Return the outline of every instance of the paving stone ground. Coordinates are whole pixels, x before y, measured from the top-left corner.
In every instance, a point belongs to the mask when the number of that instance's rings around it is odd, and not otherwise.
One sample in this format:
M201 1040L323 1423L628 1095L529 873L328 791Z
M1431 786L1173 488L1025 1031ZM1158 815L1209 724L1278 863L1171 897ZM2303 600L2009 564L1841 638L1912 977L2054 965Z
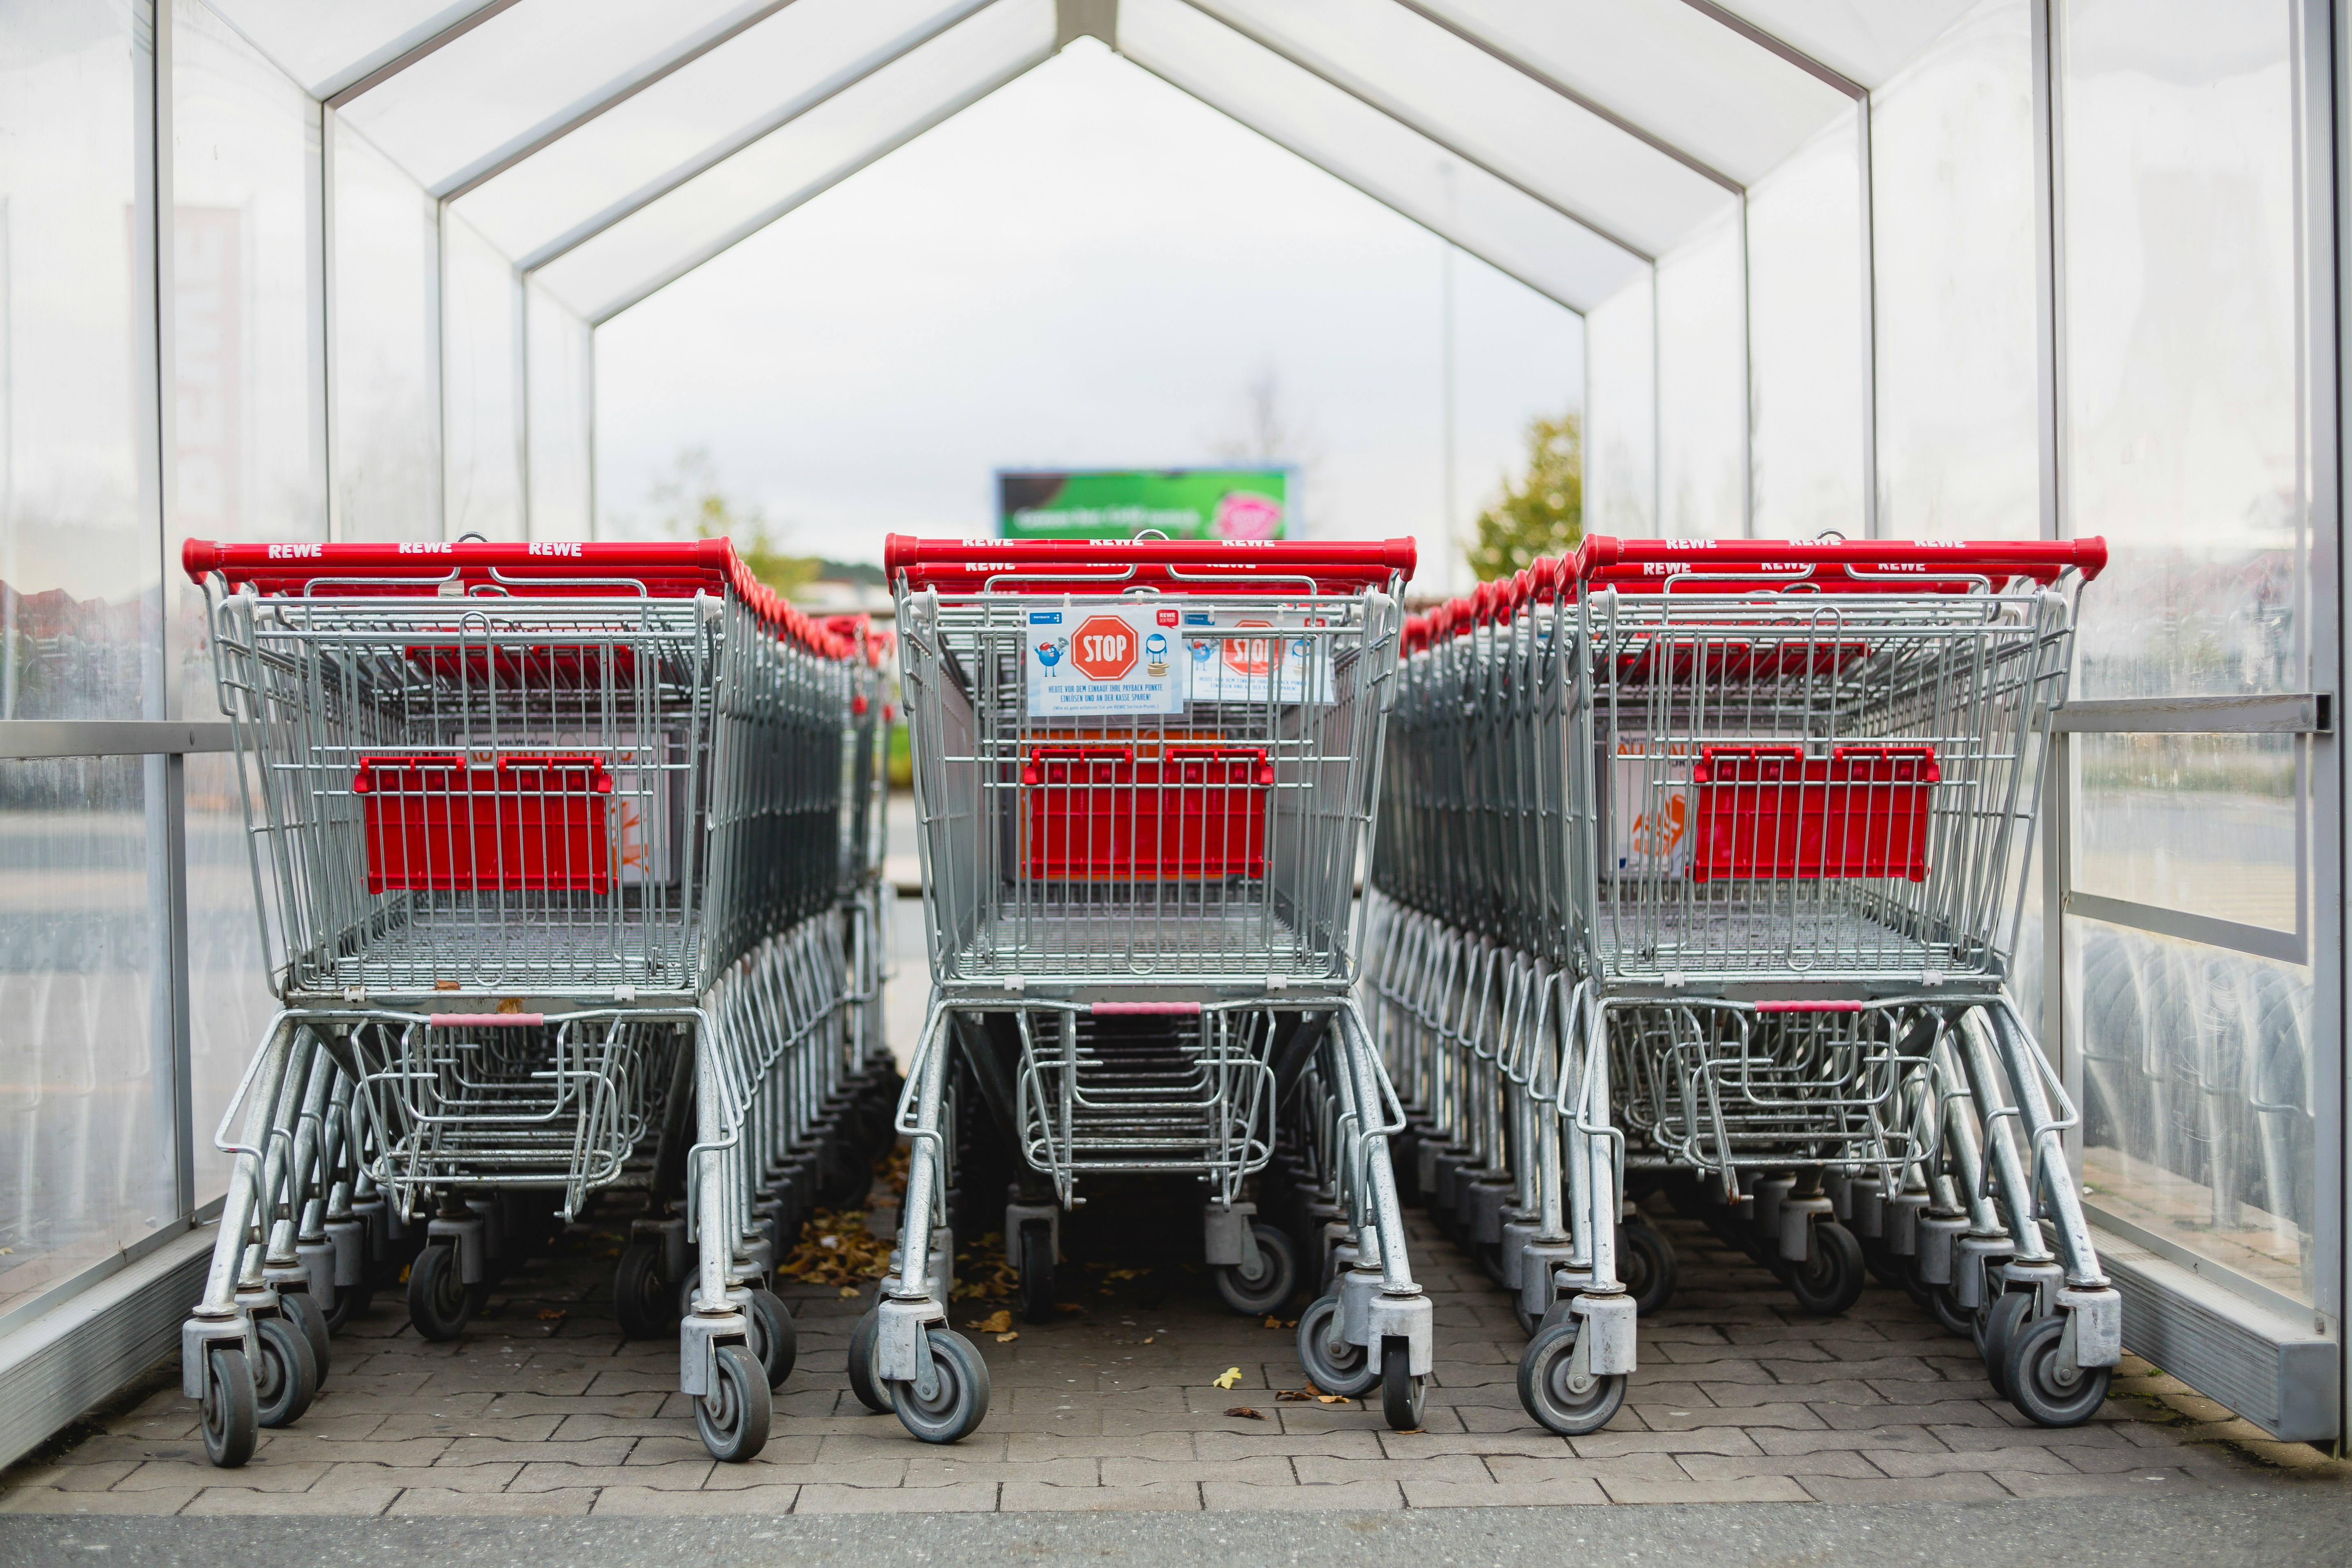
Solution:
M1280 1398L1303 1384L1289 1331L1224 1310L1204 1272L1172 1260L1198 1240L1163 1194L1108 1192L1069 1225L1062 1296L1083 1310L1006 1342L974 1333L992 1367L992 1408L982 1431L955 1447L926 1447L854 1400L844 1373L846 1336L872 1290L789 1289L801 1346L766 1452L745 1466L715 1465L695 1438L671 1347L622 1342L610 1313L613 1218L597 1217L507 1280L461 1342L423 1342L390 1295L338 1337L330 1384L297 1427L264 1434L255 1460L236 1472L211 1469L172 1365L51 1448L0 1476L0 1511L167 1514L606 1515L1114 1510L1402 1509L1570 1503L1968 1500L2255 1488L2289 1473L2352 1496L2352 1467L2280 1443L2136 1361L2098 1420L2069 1432L2035 1429L1991 1391L1969 1344L1947 1336L1902 1294L1874 1287L1842 1319L1807 1319L1767 1274L1685 1221L1661 1217L1681 1253L1682 1286L1669 1310L1646 1321L1628 1406L1604 1432L1575 1440L1547 1434L1521 1412L1512 1383L1521 1342L1505 1295L1423 1222L1413 1234L1414 1267L1436 1304L1437 1360L1423 1432L1390 1433L1374 1408Z

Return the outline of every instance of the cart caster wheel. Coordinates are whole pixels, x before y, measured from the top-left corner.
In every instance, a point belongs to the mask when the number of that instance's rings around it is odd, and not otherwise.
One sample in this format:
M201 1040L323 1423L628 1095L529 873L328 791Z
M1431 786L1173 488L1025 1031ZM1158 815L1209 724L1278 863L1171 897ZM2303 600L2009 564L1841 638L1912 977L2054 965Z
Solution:
M878 1313L871 1308L856 1322L850 1341L847 1355L848 1378L853 1394L865 1407L875 1414L891 1414L893 1406L889 1394L876 1371L878 1327Z
M785 1303L769 1289L756 1287L751 1290L748 1315L750 1340L756 1359L761 1363L770 1390L781 1388L793 1368L796 1358L796 1327Z
M1949 1334L1974 1342L1975 1334L1972 1312L1958 1305L1952 1285L1948 1284L1930 1284L1926 1287L1927 1310L1931 1317Z
M955 1443L977 1429L987 1415L990 1394L989 1370L976 1348L962 1335L942 1327L927 1331L927 1343L932 1358L935 1386L929 1398L922 1394L914 1382L892 1382L887 1386L897 1415L910 1433L927 1443L940 1444Z
M615 1315L624 1338L655 1340L675 1336L678 1326L676 1293L661 1275L660 1247L650 1242L637 1241L625 1248L616 1268L614 1280Z
M428 1341L444 1342L457 1339L487 1300L488 1283L467 1286L459 1279L459 1264L454 1246L439 1242L423 1248L411 1267L406 1296L411 1320L420 1335Z
M280 1297L280 1310L299 1329L310 1343L316 1370L318 1386L323 1386L330 1370L330 1327L327 1315L315 1298L306 1291L292 1291Z
M711 1456L721 1462L740 1463L756 1457L768 1440L772 1416L772 1399L758 1359L745 1346L730 1343L716 1347L711 1393L695 1398L694 1411L698 1435Z
M268 1317L256 1322L259 1361L252 1372L252 1382L257 1402L257 1424L272 1429L291 1425L306 1412L317 1393L317 1370L309 1342L300 1330L282 1317Z
M1901 1258L1886 1248L1883 1239L1865 1239L1858 1237L1864 1254L1865 1264L1871 1274L1887 1288L1908 1291L1910 1288L1903 1268Z
M1538 1331L1543 1321L1542 1315L1529 1311L1521 1296L1515 1292L1513 1298L1513 1312L1523 1336L1531 1340Z
M1217 1268L1214 1281L1221 1297L1234 1311L1247 1315L1263 1315L1273 1312L1289 1300L1298 1284L1296 1255L1287 1236L1271 1225L1253 1224L1251 1228L1257 1250L1257 1269L1247 1273L1243 1266L1223 1266Z
M1392 1431L1415 1432L1422 1428L1427 1378L1414 1375L1409 1372L1409 1345L1403 1338L1391 1336L1382 1341L1380 1380L1383 1417Z
M1650 1225L1638 1221L1619 1226L1617 1232L1618 1273L1622 1283L1635 1301L1637 1316L1645 1316L1664 1309L1671 1300L1678 1281L1678 1260L1670 1239ZM1523 1328L1532 1336L1532 1320L1523 1321Z
M1023 1321L1032 1324L1047 1323L1055 1320L1055 1262L1052 1226L1045 1220L1024 1222L1021 1227L1019 1257L1019 1287Z
M337 1287L333 1307L326 1313L326 1324L331 1333L339 1333L352 1322L366 1315L372 1304L373 1288L366 1282Z
M1380 1370L1372 1366L1365 1346L1344 1342L1335 1350L1328 1342L1330 1326L1341 1309L1339 1296L1329 1295L1318 1299L1303 1312L1297 1324L1297 1343L1301 1365L1315 1386L1326 1393L1354 1398L1366 1394L1380 1379Z
M2009 1399L2026 1417L2044 1427L2070 1427L2083 1424L2095 1415L2107 1397L2112 1368L2076 1368L2068 1379L2060 1367L2058 1352L2065 1323L2064 1314L2059 1313L2019 1325L2008 1340L2006 1376Z
M1787 1261L1783 1278L1801 1309L1813 1316L1839 1316L1860 1300L1868 1275L1860 1245L1850 1230L1833 1219L1819 1218L1812 1222L1812 1237L1806 1259Z
M258 1400L252 1369L240 1347L231 1344L208 1346L205 1354L205 1384L201 1405L202 1430L207 1459L215 1468L235 1468L245 1465L256 1449L258 1426Z
M1579 1321L1570 1317L1539 1332L1520 1359L1517 1382L1521 1403L1529 1415L1550 1432L1573 1437L1597 1432L1620 1412L1626 1394L1624 1374L1588 1374L1580 1387L1573 1374L1573 1357L1580 1328Z
M2024 1292L2007 1292L1995 1299L1987 1309L1974 1315L1974 1336L1989 1378L1996 1392L2007 1397L2011 1393L2009 1379L2010 1351L2018 1334L2031 1319L2035 1298Z

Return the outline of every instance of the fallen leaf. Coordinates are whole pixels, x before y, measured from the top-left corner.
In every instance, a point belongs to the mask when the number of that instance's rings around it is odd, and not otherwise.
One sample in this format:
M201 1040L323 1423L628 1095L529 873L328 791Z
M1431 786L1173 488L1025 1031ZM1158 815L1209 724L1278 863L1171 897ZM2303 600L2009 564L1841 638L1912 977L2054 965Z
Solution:
M841 1299L852 1299L859 1295L859 1289L854 1286L842 1286L839 1294Z
M1224 1413L1228 1417L1240 1417L1259 1420L1267 1419L1263 1414L1251 1407L1244 1405L1237 1405L1227 1409Z
M1233 1365L1213 1380L1213 1385L1223 1390L1229 1390L1238 1384L1242 1375L1240 1368Z
M1060 1313L1068 1314L1082 1314L1086 1310L1082 1304L1075 1303L1055 1303L1055 1310Z
M1269 1313L1265 1319L1263 1326L1267 1329L1280 1329L1290 1325L1286 1325L1277 1317Z
M1117 1281L1139 1278L1143 1271L1136 1268L1117 1268L1109 1271L1106 1277L1108 1280Z
M565 1310L557 1309L542 1309L536 1314L539 1320L544 1321L553 1321L564 1320L568 1315Z
M1002 1333L1012 1330L1012 1321L1009 1310L1001 1310L975 1322L971 1326L977 1331Z
M617 1247L607 1248L605 1256L609 1258L619 1258L622 1254L622 1249Z
M1098 1290L1098 1294L1105 1296L1110 1296L1115 1293L1108 1287L1104 1287Z
M1020 1336L1017 1331L1009 1331L994 1334L995 1342L1002 1344L1013 1342L1018 1340Z
M397 1283L405 1284L409 1280L411 1270L410 1267L404 1265L400 1271Z
M1343 1405L1349 1402L1348 1396L1318 1394L1315 1396L1318 1402L1328 1405L1339 1404Z
M1150 1344L1154 1342L1154 1336L1147 1336L1140 1342L1144 1344Z

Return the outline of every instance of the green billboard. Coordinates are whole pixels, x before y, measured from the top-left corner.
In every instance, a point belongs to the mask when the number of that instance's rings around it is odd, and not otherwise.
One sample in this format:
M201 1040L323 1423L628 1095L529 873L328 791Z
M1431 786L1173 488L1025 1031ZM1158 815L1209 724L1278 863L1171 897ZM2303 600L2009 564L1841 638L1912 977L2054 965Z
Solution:
M998 470L998 535L1024 539L1127 539L1155 529L1173 539L1276 539L1289 536L1295 471L1279 466L1250 468L1188 468L1149 470Z

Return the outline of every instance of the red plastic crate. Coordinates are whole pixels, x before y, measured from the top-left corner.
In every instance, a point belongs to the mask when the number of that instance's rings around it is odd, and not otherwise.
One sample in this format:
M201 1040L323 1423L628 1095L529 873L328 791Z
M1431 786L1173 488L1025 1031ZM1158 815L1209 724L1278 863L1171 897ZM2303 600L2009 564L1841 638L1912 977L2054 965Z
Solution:
M614 879L613 851L606 828L613 782L602 759L587 755L536 754L499 757L493 764L443 755L363 756L353 775L352 792L363 797L370 891L610 891Z
M1021 780L1025 798L1024 862L1031 879L1113 880L1215 879L1264 876L1266 810L1276 774L1263 749L1167 746L1160 760L1138 760L1132 747L1038 747L1024 763Z
M1693 773L1690 795L1694 825L1691 877L1699 882L1723 879L1804 879L1885 876L1925 880L1932 793L1941 775L1930 744L1835 747L1828 757L1807 756L1798 745L1706 746Z

